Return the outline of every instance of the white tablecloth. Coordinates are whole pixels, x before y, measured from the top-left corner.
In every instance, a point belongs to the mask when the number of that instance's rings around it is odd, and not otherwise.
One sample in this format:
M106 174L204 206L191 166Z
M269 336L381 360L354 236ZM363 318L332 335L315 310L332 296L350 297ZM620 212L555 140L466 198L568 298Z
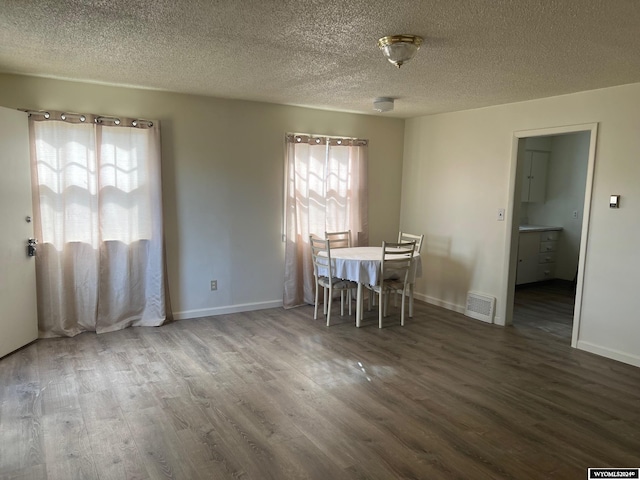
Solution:
M376 285L379 279L382 254L382 247L370 247L356 247L331 249L331 257L334 277L350 280L361 284L370 285ZM412 267L409 273L409 283L414 283L416 277L422 276L422 267L421 258L419 253L415 253L412 262ZM327 271L318 270L320 275L328 275Z

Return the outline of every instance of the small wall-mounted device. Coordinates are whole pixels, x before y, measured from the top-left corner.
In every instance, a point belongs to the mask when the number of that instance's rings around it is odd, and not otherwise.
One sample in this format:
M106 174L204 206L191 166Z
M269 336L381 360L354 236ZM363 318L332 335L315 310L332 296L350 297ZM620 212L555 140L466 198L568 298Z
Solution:
M610 208L619 208L620 202L620 195L611 195L610 198Z
M34 238L29 238L27 242L27 255L30 257L35 257L36 255L36 250L37 240Z

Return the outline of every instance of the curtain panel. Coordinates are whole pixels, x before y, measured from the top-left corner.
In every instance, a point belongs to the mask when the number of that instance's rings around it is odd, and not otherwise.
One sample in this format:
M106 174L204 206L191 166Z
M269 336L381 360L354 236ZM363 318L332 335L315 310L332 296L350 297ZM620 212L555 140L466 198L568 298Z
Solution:
M314 286L309 239L310 233L324 239L325 231L340 231L351 230L353 245L368 245L368 171L367 160L368 140L289 134L285 137L286 144L285 175L285 272L283 304L285 308L314 303Z
M84 331L108 332L132 326L159 326L167 320L160 164L160 131L157 122L46 111L46 115L31 113L29 119L35 232L39 241L36 258L38 317L40 337L73 336Z

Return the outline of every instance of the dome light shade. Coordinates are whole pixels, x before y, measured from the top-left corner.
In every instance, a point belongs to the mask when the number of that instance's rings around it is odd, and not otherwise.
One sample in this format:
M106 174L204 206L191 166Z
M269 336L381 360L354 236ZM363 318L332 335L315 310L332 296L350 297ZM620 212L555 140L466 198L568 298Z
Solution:
M423 38L418 36L404 34L402 35L395 35L382 37L378 41L378 45L389 62L399 68L414 57L423 42Z
M393 110L394 106L394 99L389 97L380 97L375 99L373 103L374 109L379 112L388 112Z

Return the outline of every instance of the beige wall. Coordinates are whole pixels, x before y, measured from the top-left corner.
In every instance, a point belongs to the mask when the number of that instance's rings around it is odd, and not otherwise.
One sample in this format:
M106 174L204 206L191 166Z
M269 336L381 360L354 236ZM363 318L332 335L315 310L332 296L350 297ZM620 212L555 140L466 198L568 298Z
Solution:
M370 224L370 242L375 243L398 236L404 120L249 102L9 75L0 75L0 105L12 108L47 109L149 118L161 121L162 140L165 223L171 300L178 319L280 305L282 301L283 267L282 216L284 132L300 132L369 138ZM210 292L210 279L218 279L218 292Z
M513 138L516 131L592 123L599 123L590 222L586 259L581 322L577 342L579 348L640 366L640 315L635 301L640 283L640 161L640 108L640 83L582 93L482 109L430 116L408 120L405 129L405 146L401 216L401 228L426 234L424 248L424 275L416 287L416 297L457 310L464 309L467 290L472 290L497 297L498 322L504 322L508 287L505 275L506 251L510 245L509 222L496 222L497 209L509 206ZM618 211L608 208L610 194L622 194L621 207Z

